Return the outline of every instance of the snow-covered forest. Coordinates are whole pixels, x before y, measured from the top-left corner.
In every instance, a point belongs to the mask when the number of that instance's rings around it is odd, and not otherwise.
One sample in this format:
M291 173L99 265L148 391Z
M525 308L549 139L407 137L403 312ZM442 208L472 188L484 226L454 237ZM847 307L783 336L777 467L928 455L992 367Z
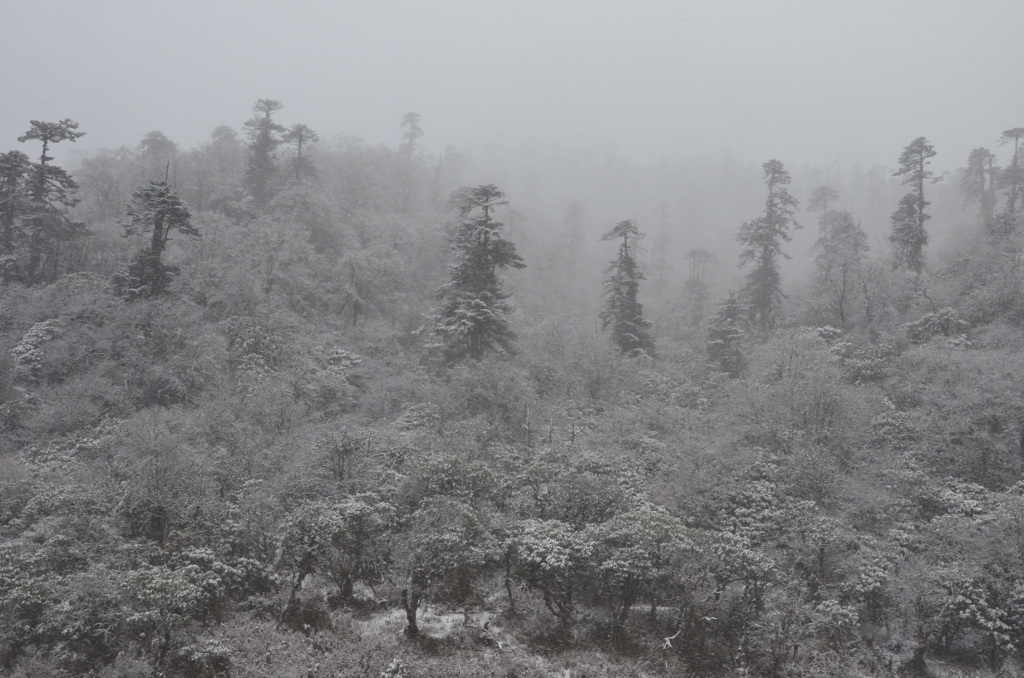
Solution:
M389 114L385 141L366 141L360 129L323 126L325 112L258 95L238 106L228 121L211 114L197 143L154 128L127 143L89 142L93 132L72 107L51 119L26 119L0 145L0 675L117 678L242 676L316 678L719 676L1014 676L1024 671L1024 131L1024 115L988 130L963 124L964 151L952 154L922 126L867 163L877 138L851 130L850 154L826 161L798 146L756 159L727 147L646 153L624 144L511 136L461 149L443 137L452 122L398 107Z
M221 125L198 148L182 149L157 130L130 147L85 156L73 173L53 163L52 148L86 134L74 121L31 122L19 148L2 154L2 476L0 590L3 662L17 674L173 675L475 675L491 669L542 676L567 666L613 675L710 674L742 669L765 675L885 675L899 667L925 672L928 660L975 669L1015 666L1024 644L1022 340L1022 127L995 133L940 185L929 181L935 149L922 136L898 152L897 171L799 168L793 176L780 161L718 168L570 161L580 190L559 195L528 157L481 163L462 155L427 156L419 147L423 122L415 112L396 118L396 145L369 146L349 137L322 140L277 100L259 99L239 131ZM609 219L623 204L644 208L637 219ZM725 215L713 215L719 194L736 196ZM715 182L686 184L700 170Z

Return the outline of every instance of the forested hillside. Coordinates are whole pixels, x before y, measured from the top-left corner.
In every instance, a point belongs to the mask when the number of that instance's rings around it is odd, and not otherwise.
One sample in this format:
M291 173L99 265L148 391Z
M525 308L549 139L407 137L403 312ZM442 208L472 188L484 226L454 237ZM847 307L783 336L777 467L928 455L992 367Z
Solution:
M891 168L787 166L775 158L751 168L732 161L643 163L550 150L428 153L419 114L396 115L393 147L319 134L280 101L260 98L243 124L216 126L207 142L186 150L157 130L129 146L56 162L87 131L72 120L32 123L0 156L0 669L11 676L388 676L1011 676L1024 670L1024 264L1024 128L976 131L978 147L957 171L937 176L930 162L943 151L921 136L893 150Z

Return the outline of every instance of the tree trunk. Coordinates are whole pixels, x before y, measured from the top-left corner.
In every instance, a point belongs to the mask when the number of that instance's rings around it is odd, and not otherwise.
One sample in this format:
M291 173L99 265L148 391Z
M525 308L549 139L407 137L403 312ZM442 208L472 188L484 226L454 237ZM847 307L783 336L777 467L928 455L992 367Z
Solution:
M410 589L402 589L401 596L402 606L406 613L407 621L407 625L404 632L407 637L414 639L421 637L417 622L417 614L420 601L420 596L414 588L410 594Z

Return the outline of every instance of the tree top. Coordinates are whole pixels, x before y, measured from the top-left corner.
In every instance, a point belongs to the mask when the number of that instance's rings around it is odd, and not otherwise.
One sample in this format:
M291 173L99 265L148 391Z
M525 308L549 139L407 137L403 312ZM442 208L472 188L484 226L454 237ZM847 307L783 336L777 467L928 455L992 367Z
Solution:
M602 236L601 240L613 240L621 238L628 241L629 238L638 239L645 237L639 230L635 220L623 220Z

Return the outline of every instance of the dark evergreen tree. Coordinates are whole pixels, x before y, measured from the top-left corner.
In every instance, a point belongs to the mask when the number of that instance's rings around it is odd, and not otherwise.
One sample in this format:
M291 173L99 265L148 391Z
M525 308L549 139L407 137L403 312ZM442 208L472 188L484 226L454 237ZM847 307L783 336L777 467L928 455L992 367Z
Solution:
M283 136L282 141L295 147L296 153L295 157L290 160L292 174L296 182L301 182L316 175L316 169L308 155L303 156L303 148L320 140L317 133L304 124L299 123L291 126Z
M513 243L504 239L501 234L503 224L494 219L494 210L507 204L502 193L495 185L483 185L473 188L462 188L452 194L450 204L458 212L450 247L454 260L449 266L449 281L438 290L440 304L434 311L431 325L435 342L431 345L440 349L449 363L465 358L479 359L488 351L513 352L514 333L509 326L507 317L513 310L508 301L509 295L502 291L498 271L507 268L525 268L524 264Z
M892 231L890 238L894 255L894 268L904 267L916 274L920 274L924 266L924 251L928 238L925 228L925 222L931 218L924 210L931 203L925 199L924 184L934 174L926 167L937 153L925 137L918 137L905 147L899 159L900 168L893 176L903 176L902 184L912 184L913 190L902 198L897 209L892 216Z
M1020 142L1024 137L1024 126L1004 131L1000 138L1001 144L1013 143L1013 155L1010 165L1003 170L999 178L999 183L1006 189L1006 202L1004 208L995 219L994 231L996 235L1009 236L1018 233L1024 219L1024 166L1020 158Z
M28 175L31 165L28 156L18 150L0 154L0 282L7 283L20 279L20 268L16 250L18 245L24 238L23 221L31 206L28 190Z
M791 241L790 226L797 227L793 214L799 202L788 193L786 188L792 179L780 161L771 160L763 164L765 185L769 188L764 215L742 225L738 238L741 246L740 266L753 262L753 268L748 274L741 296L747 305L751 321L762 331L767 331L774 326L778 309L784 296L781 291L779 268L779 257L786 257L781 248L782 243Z
M982 222L985 229L990 235L995 235L995 217L994 210L996 202L995 183L997 169L994 164L995 155L985 148L976 148L970 152L967 165L961 178L961 188L965 197L965 203L975 202L979 204Z
M417 150L419 140L422 136L423 132L420 126L421 116L417 113L413 112L409 112L402 117L401 126L403 130L402 135L402 143L399 150L403 157L407 159L411 159Z
M637 242L644 237L633 220L623 220L603 236L601 240L620 240L618 255L605 272L609 275L603 283L605 306L600 315L603 329L611 328L612 339L623 355L654 355L654 341L649 332L651 325L644 317L643 307L638 300L639 284L645 277L637 265L636 256Z
M172 231L194 238L199 236L199 232L192 224L188 208L166 182L152 182L147 186L137 188L127 209L127 217L122 223L126 237L149 235L149 245L138 252L127 268L115 278L115 286L123 298L131 299L152 297L165 292L177 269L162 262L162 256Z
M423 134L420 124L420 114L413 112L408 112L401 118L402 141L399 147L399 163L398 170L400 185L400 209L402 213L408 213L412 204L413 198L417 191L418 183L417 171L419 167L418 159L419 141Z
M730 290L728 297L719 303L717 311L709 323L706 347L710 359L717 363L720 369L732 377L738 377L746 367L743 352L743 343L746 333L746 312L736 294Z
M43 143L39 163L31 163L28 176L28 189L31 205L23 220L27 239L27 260L22 268L24 282L31 284L55 279L58 273L61 248L73 239L86 233L85 225L71 220L67 211L79 201L74 196L79 186L65 170L49 163L55 158L48 156L50 145L66 141L73 142L85 134L77 131L78 123L66 118L58 122L30 121L31 129L17 140L21 142L37 140Z
M246 174L247 187L257 205L263 207L271 200L273 189L273 182L276 171L275 163L277 147L281 144L281 134L285 133L285 128L273 120L273 114L283 108L283 104L277 100L267 99L259 99L253 107L254 116L243 124L249 141L249 162Z

